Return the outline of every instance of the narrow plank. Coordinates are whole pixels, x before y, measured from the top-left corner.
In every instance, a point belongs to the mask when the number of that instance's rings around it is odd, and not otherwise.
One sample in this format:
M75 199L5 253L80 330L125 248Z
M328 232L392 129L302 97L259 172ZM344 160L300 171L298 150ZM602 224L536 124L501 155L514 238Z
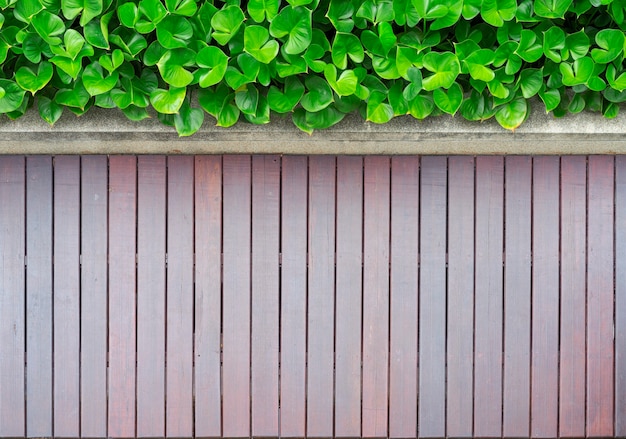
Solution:
M306 156L286 156L282 158L281 193L281 250L282 254L281 277L281 314L280 389L280 429L281 437L294 438L305 436L306 366L307 255L307 197L308 163Z
M280 185L280 165L279 156L253 156L252 164L252 290L251 383L252 424L252 435L256 437L279 437L278 391L279 307L279 253Z
M26 349L27 353L26 384L26 434L30 437L45 437L52 436L52 386L52 344L53 340L52 313L53 298L52 289L52 233L53 229L52 182L52 160L50 156L31 156L26 159L26 251L27 259L26 282Z
M342 317L336 320L335 331L335 437L361 437L361 360L362 260L363 200L363 158L356 156L339 156L337 160L337 205L342 207L337 209L336 242L336 315Z
M54 158L54 334L54 435L58 437L79 437L80 431L80 266L80 158L76 156L59 156Z
M241 438L250 437L250 323L251 239L250 235L251 225L251 158L247 156L224 156L223 161L223 369L222 388L223 394L223 433L224 437Z
M502 157L485 157L476 157L475 244L475 300L474 337L475 341L474 364L474 436L479 437L500 437L502 429L502 358L503 335L503 261L504 183L504 161Z
M561 160L561 280L559 387L559 436L564 437L585 437L585 408L586 326L580 323L586 321L586 208L587 173L586 156L563 156Z
M473 319L474 299L474 157L450 157L448 160L449 172L448 227L448 281L447 374L447 405L446 409L447 435L451 437L471 437L473 420L473 333L474 323Z
M107 436L107 253L108 173L106 156L82 156L81 162L81 337L81 437L101 438Z
M219 437L221 433L221 261L222 156L196 156L195 161L195 241L196 263L195 280L196 284L195 295L195 362L194 375L195 397L195 437Z
M136 353L136 257L136 156L110 156L109 163L109 339L109 366L108 433L110 437L119 438L135 437L135 392L136 378L135 373Z
M388 437L388 371L389 349L389 257L390 223L390 163L388 157L377 157L367 156L364 161L364 245L363 302L363 381L362 437Z
M531 275L530 269L531 239L531 191L532 159L527 156L510 156L505 159L506 170L505 175L505 250L504 297L504 352L503 437L525 437L529 435L530 387Z
M307 402L307 437L331 437L333 433L333 409L334 315L334 291L335 273L334 266L335 236L335 193L336 183L335 158L328 156L312 156L309 160L309 212L308 235L309 260L308 283L308 323Z
M558 399L559 309L559 187L560 171L559 156L533 158L532 258L532 333L531 388L531 436L538 438L549 438L558 436Z
M586 433L588 437L605 437L613 435L614 364L613 325L614 310L613 297L614 286L613 282L613 238L614 156L590 156L588 160L588 224L587 247L588 251L587 270L587 421Z
M0 437L25 437L25 384L24 380L25 340L25 272L24 268L25 250L25 159L21 156L0 156L0 233L2 237L0 241L0 390Z
M193 372L193 318L192 320L194 299L193 288L193 206L194 162L192 156L172 156L167 159L168 172L167 193L167 232L166 334L166 436L178 438L193 436L193 390L192 386Z
M137 163L137 437L165 437L165 289L166 213L166 158L162 156L139 156Z
M420 252L419 319L419 381L418 404L418 433L420 437L444 437L446 425L445 421L446 327L446 222L447 166L446 157L423 157L421 161L421 185Z
M390 356L389 419L389 437L394 438L406 438L417 437L417 341L418 327L418 238L419 216L419 158L415 156L400 157L396 156L391 158L391 203L390 296Z
M615 271L615 289L615 410L615 436L622 437L626 436L626 416L620 415L626 413L626 156L619 155L615 157L616 162L615 224Z

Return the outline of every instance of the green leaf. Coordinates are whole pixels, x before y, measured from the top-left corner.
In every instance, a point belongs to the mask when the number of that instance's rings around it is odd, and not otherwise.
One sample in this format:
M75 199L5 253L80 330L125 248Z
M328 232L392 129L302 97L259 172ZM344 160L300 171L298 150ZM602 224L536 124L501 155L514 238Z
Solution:
M52 56L49 46L38 34L34 33L30 33L26 35L26 36L22 44L23 53L27 60L33 63L37 64L41 62L41 58L43 53L48 58ZM4 58L6 59L6 53Z
M225 74L225 79L228 85L234 90L239 89L242 85L253 82L256 79L260 69L260 63L250 55L245 53L238 56L237 61L241 71L232 65L228 67Z
M118 7L117 11L117 15L119 19L121 24L129 28L134 28L139 19L140 14L138 8L136 4L131 2L122 4Z
M435 105L430 95L419 94L413 99L409 103L409 113L415 118L421 120L427 117L434 111Z
M528 106L526 100L521 98L517 98L497 108L495 115L497 122L504 128L513 131L528 117Z
M626 72L620 72L620 76L616 77L617 72L615 67L613 64L609 64L606 69L606 77L611 87L616 90L621 92L626 90Z
M84 27L84 36L87 42L93 46L104 49L109 49L109 37L108 24L114 12L112 11L102 16L101 20L92 20Z
M539 92L543 85L543 74L541 69L537 69L529 68L521 71L518 79L518 83L521 89L524 98L529 99L535 95Z
M279 8L280 4L280 0L249 0L247 5L247 9L248 13L253 20L258 23L262 23L263 21L271 22L278 13Z
M559 106L561 100L561 96L558 90L552 89L547 90L539 92L539 96L543 102L546 108L546 112L552 111Z
M286 113L292 111L299 102L303 95L304 95L305 89L304 85L295 77L286 77L283 92L275 86L270 87L267 97L270 109L278 113Z
M567 86L573 86L581 84L585 84L592 74L594 69L594 63L592 59L588 57L578 58L573 64L563 62L558 66L562 75L563 84Z
M195 133L202 125L204 118L204 113L202 109L198 108L192 108L188 102L184 102L179 111L174 117L174 125L179 136L189 136Z
M367 102L367 116L366 120L379 124L386 123L394 117L394 111L391 105L386 102L387 98L386 94L376 91L371 93Z
M310 134L315 129L326 129L340 122L345 117L345 113L342 113L333 106L329 106L324 109L317 112L309 112L299 108L294 114L294 123L299 122L295 125L304 131Z
M621 55L624 49L625 38L623 31L615 29L604 29L597 33L595 37L596 43L601 49L591 49L591 56L595 62L605 64L614 60Z
M254 26L246 26L244 33L244 50L260 62L267 64L271 62L277 55L279 50L279 46L278 42L272 39L270 40L268 30L261 26L252 25Z
M54 125L60 118L63 112L63 107L59 105L52 100L44 96L40 96L37 100L38 110L41 118L49 124Z
M585 109L586 103L582 94L575 93L573 97L568 106L568 111L571 113L575 114L579 113Z
M434 90L433 95L434 102L438 108L440 108L445 113L453 115L459 110L463 100L463 91L460 85L455 82L448 90L447 92L440 88Z
M198 69L196 74L200 87L205 88L220 82L224 76L228 65L228 58L220 48L213 46L208 46L203 49L197 54L196 61L200 69Z
M617 104L613 103L608 103L608 105L604 105L602 109L602 113L605 118L610 119L617 117L617 116L619 112L619 107Z
M61 18L53 14L46 10L43 10L33 17L31 24L42 39L50 45L57 45L61 44L61 40L58 36L65 32L65 25Z
M406 115L408 112L408 101L404 98L403 93L403 89L404 85L403 81L396 81L389 90L387 96L388 101L392 108L394 112L394 116Z
M495 73L490 68L486 67L494 62L495 57L495 53L488 49L479 49L474 51L462 61L462 64L467 67L469 73L473 79L488 82L494 79Z
M116 70L122 65L124 61L124 57L123 53L120 49L116 49L109 55L104 55L100 56L99 61L100 65L104 68L110 73Z
M105 93L114 88L119 78L119 73L114 72L105 78L102 67L98 62L94 62L85 68L83 75L83 84L88 93L93 96Z
M344 33L337 33L334 38L331 50L331 55L333 63L340 69L347 69L348 55L357 65L364 61L364 51L360 41L355 35Z
M103 12L103 4L102 0L61 0L61 5L64 16L69 20L73 19L80 14L80 25L84 27L86 25L93 19Z
M193 16L196 12L198 8L195 0L165 0L167 11L173 14L185 16L189 17Z
M185 87L194 81L194 75L184 67L193 65L196 55L191 49L175 49L165 52L157 64L162 77L165 82L172 87L177 88Z
M18 0L13 11L14 17L19 20L25 23L29 24L31 21L33 16L40 12L44 7L39 0Z
M557 63L561 62L561 52L565 47L565 34L561 27L553 26L543 33L544 37L543 42L543 52L547 58Z
M563 59L567 59L570 55L574 60L579 59L586 56L589 50L590 43L589 38L583 30L569 35L565 38L565 56L563 56Z
M0 113L8 113L17 110L22 104L26 92L15 82L5 79L0 79L0 89L4 92L0 98Z
M516 0L483 0L481 8L481 17L489 24L496 27L503 26L504 22L512 20L515 16L517 8L517 4Z
M535 14L541 17L550 18L550 19L563 18L573 1L574 0L534 0L534 8Z
M140 121L150 117L150 116L146 108L142 108L132 105L121 110L126 117L130 120L135 121ZM103 96L102 94L98 96Z
M307 72L307 62L305 58L299 55L289 55L282 52L276 59L275 67L279 77L287 77Z
M338 33L351 33L354 27L354 6L352 2L343 0L331 0L328 11L326 15Z
M450 52L444 52L440 53L434 52L430 52L423 57L423 64L426 69L434 74L423 79L423 88L428 91L430 91L441 87L448 88L453 84L460 72L460 65L456 55Z
M187 46L193 35L193 29L188 20L183 17L170 15L164 18L156 27L158 41L164 48L168 49L183 48Z
M433 22L430 27L431 30L435 30L447 28L452 26L457 23L461 16L463 10L464 2L463 0L453 0L451 1L440 2L447 8L446 14L440 17L436 18Z
M220 45L225 45L232 39L239 29L245 18L244 14L240 8L234 5L229 5L214 14L211 20L211 25L214 30L212 36Z
M135 58L143 50L147 48L147 40L140 34L132 30L119 27L110 36L110 41L132 57Z
M235 93L235 103L242 113L247 114L256 114L258 104L259 100L259 94L258 90L255 86L248 84L247 86L243 87Z
M15 74L15 79L18 85L23 89L29 91L34 95L38 91L42 89L52 78L53 74L53 66L48 62L44 61L37 66L37 72L33 71L31 68L24 66L20 67Z
M302 7L285 6L280 12L271 22L269 30L271 35L276 38L286 38L284 45L285 52L290 55L295 55L304 52L311 43L312 39L312 14L309 9Z
M316 112L325 108L333 102L332 90L326 81L316 76L310 76L305 79L305 85L308 92L301 98L301 104L304 109L311 112Z
M75 80L79 77L78 76L82 69L82 64L81 60L74 60L68 57L62 56L57 55L50 59L50 63L51 62L68 75Z
M337 71L335 66L329 63L324 70L324 76L333 90L340 96L348 96L354 94L356 91L359 80L353 70L344 70L337 79Z
M540 59L543 54L543 47L534 31L528 29L524 29L521 33L521 37L519 45L515 53L521 57L525 61L532 63Z
M186 94L186 88L173 88L173 87L167 90L161 89L154 90L150 95L150 102L157 112L165 114L177 114L182 105Z
M74 85L74 89L62 89L57 92L54 99L57 104L82 110L84 110L88 104L91 97L79 79Z

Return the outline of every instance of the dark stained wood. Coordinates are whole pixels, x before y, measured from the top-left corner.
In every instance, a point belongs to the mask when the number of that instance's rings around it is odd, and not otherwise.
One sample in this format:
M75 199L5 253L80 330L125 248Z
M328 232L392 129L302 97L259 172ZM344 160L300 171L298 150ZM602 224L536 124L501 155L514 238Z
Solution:
M81 378L81 436L94 438L107 437L107 260L108 169L106 156L82 156L81 161Z
M361 379L362 279L363 183L363 158L355 156L342 156L337 158L337 201L336 250L337 254L336 279L336 315L342 317L336 320L335 329L335 437L359 437L361 433Z
M450 157L448 161L449 183L448 214L448 268L447 291L448 295L447 328L447 404L446 409L447 435L451 437L471 437L473 420L473 359L474 261L474 157Z
M525 437L529 435L530 387L531 277L530 267L531 259L531 191L532 159L528 157L509 157L505 158L505 258L504 289L504 352L503 437Z
M586 209L587 169L586 156L566 156L561 158L561 257L560 326L559 398L559 433L561 437L583 437L585 433L585 399L586 336L585 325L581 324L586 321Z
M59 156L54 158L54 237L54 398L54 434L58 437L79 437L80 431L80 311L80 158L76 156Z
M476 157L475 239L475 290L474 305L475 309L474 332L474 435L478 437L500 437L502 425L502 357L503 335L502 329L503 317L503 254L504 192L504 161L502 157Z
M306 156L283 156L282 161L281 190L281 250L282 254L281 277L281 304L280 317L281 321L280 380L280 431L282 437L305 437L306 352L307 266L307 200L308 162Z
M250 291L251 273L251 160L249 156L225 156L223 160L223 367L223 435L227 437L250 437L250 310L251 295Z
M613 156L590 156L588 160L588 219L587 242L588 255L587 266L587 431L587 437L605 437L613 435L614 387L614 351L613 338L614 334L613 319L614 308L613 301L614 282L613 277L613 230L614 160Z
M135 261L136 246L136 156L111 156L109 161L109 328L108 433L110 437L121 438L135 437L135 391L136 379L135 374L136 356L136 296L135 292L136 280Z
M626 413L626 156L616 156L615 174L616 183L615 202L615 281L615 400L615 436L626 436L626 416L620 415Z
M166 209L166 158L162 156L139 156L137 160L137 384L137 437L165 437L165 291Z
M200 437L219 437L221 433L221 312L221 268L222 158L218 156L197 156L195 160L195 249L196 257L195 280L195 359L194 376L195 398L195 436Z
M278 391L279 329L279 230L280 208L280 167L279 156L254 156L252 160L252 280L251 379L252 435L256 437L279 437Z
M25 272L24 268L25 256L25 159L21 156L0 156L0 323L0 437L16 437L25 436L25 399L24 366L25 354L24 350L26 325L25 318Z
M328 156L312 156L309 160L309 212L308 235L309 262L308 277L308 351L307 374L307 437L331 437L333 432L333 396L334 330L334 299L335 273L334 266L335 236L335 158Z
M388 371L389 349L389 262L390 218L390 162L388 157L373 157L369 156L364 159L364 208L363 325L363 390L362 437L388 437Z
M559 315L559 178L560 168L559 157L551 156L533 158L533 168L532 249L532 316L531 405L531 436L545 438L558 436L558 388L559 324L557 316Z
M445 407L446 387L445 382L446 366L446 228L447 162L446 157L421 157L421 186L420 253L419 316L419 373L418 402L418 433L420 437L444 437L446 425L445 420Z
M167 159L168 172L167 199L167 259L166 358L166 436L179 438L192 436L193 431L193 391L192 387L193 337L193 295L193 208L194 162L192 156L172 156Z
M391 157L391 201L390 296L390 370L389 401L389 436L393 438L402 438L417 437L417 348L418 312L418 265L419 191L419 158L411 155L406 157Z

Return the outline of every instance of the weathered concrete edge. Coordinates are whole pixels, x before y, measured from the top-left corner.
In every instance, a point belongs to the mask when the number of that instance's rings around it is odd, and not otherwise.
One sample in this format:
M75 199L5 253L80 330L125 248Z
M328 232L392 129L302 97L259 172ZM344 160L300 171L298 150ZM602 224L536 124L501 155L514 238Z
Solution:
M419 121L407 116L393 119L390 123L380 125L364 122L358 115L350 115L335 127L308 135L296 129L288 118L277 118L267 125L257 126L242 122L226 129L213 126L208 119L198 133L190 137L178 137L172 128L164 126L154 117L138 123L127 120L119 111L94 108L85 115L78 118L68 112L51 128L32 110L16 121L0 120L0 154L224 154L228 153L297 154L626 154L626 115L622 113L611 121L595 113L583 113L556 119L535 108L528 120L515 132L505 131L493 120L482 123L465 121L461 118L440 117Z

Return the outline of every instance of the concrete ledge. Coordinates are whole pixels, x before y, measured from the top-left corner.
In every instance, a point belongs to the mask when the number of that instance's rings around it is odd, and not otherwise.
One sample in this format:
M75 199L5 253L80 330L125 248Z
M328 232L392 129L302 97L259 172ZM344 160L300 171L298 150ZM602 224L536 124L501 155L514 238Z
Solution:
M493 120L482 123L444 116L419 121L409 116L394 119L388 124L380 125L364 122L359 115L351 115L332 129L314 132L311 136L298 130L289 118L274 117L270 124L261 126L241 122L228 129L213 126L214 121L208 116L201 130L192 137L179 138L172 127L163 126L155 117L138 123L130 121L119 111L93 108L84 116L77 117L67 111L53 128L41 120L36 111L30 111L20 119L12 122L5 118L0 122L0 154L234 154L238 153L289 154L504 154L626 154L626 114L622 113L615 119L609 120L596 113L583 113L558 119L544 113L540 106L536 106L528 120L514 133L504 130Z

